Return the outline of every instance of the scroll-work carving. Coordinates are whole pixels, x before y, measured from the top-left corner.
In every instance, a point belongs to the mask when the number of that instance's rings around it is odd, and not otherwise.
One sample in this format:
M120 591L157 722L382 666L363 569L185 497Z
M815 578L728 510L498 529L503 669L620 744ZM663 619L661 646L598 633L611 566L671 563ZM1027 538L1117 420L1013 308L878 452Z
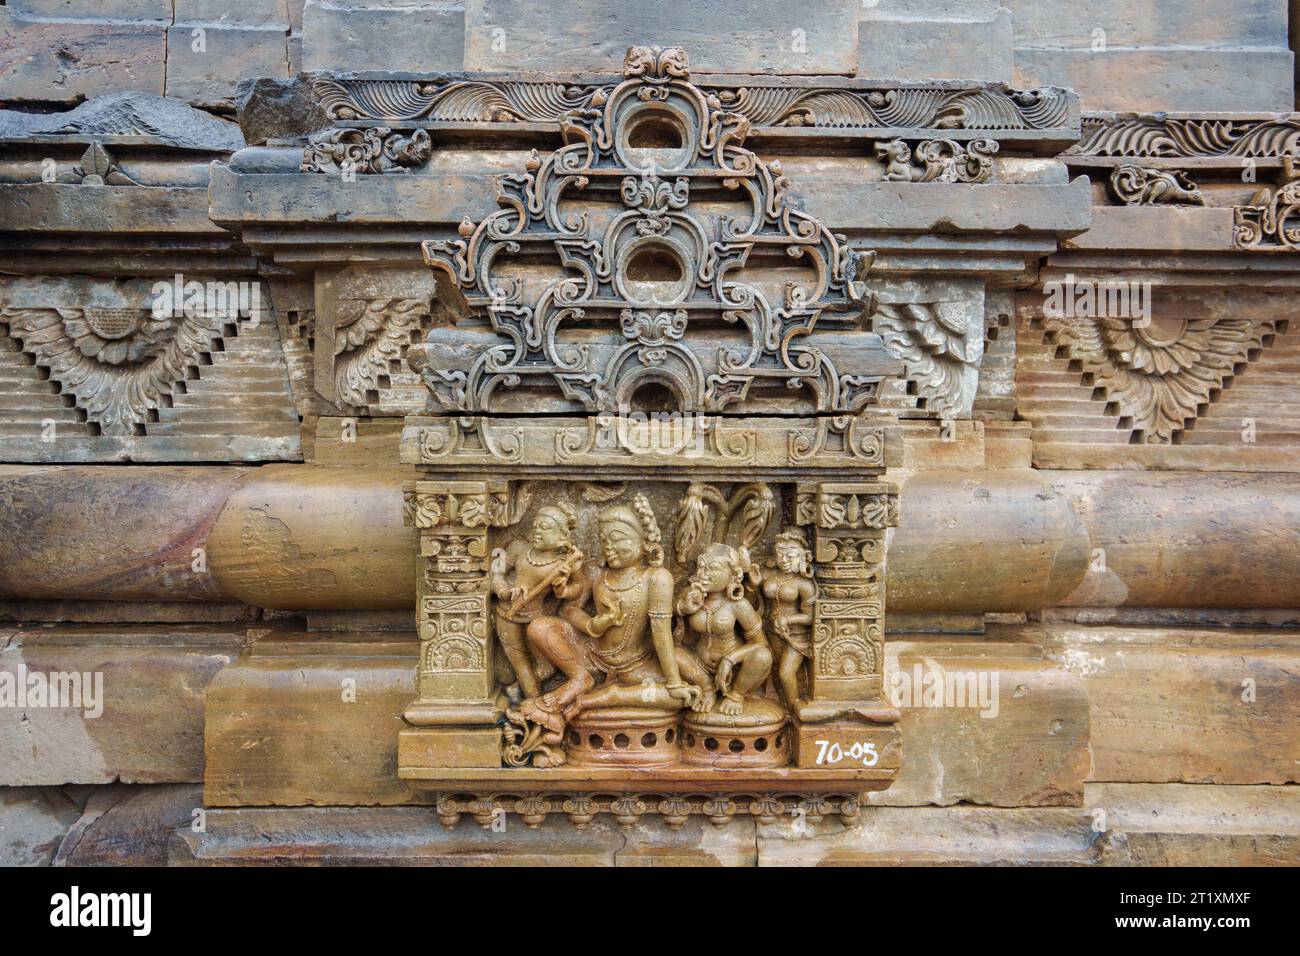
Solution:
M1176 170L1159 170L1131 164L1115 168L1110 177L1108 183L1112 195L1121 203L1127 205L1183 204L1190 205L1204 205L1204 198L1199 188L1188 173Z
M824 312L871 314L875 301L861 281L874 255L855 251L801 208L778 162L764 163L742 146L751 122L688 81L684 58L663 50L628 62L626 81L561 120L564 148L544 157L534 152L523 172L499 177L499 210L478 224L462 223L459 239L425 241L425 257L464 292L466 311L486 316L492 332L469 324L433 336L425 378L444 411L491 412L504 391L556 387L565 400L589 412L627 409L643 385L666 388L679 411L717 412L739 405L763 388L804 391L817 412L855 412L874 399L878 384L890 368L875 334L860 330L819 337L815 329ZM543 254L556 259L564 275L545 283L504 267L507 260ZM795 264L803 277L787 279L774 291L746 278L750 267ZM591 328L619 328L622 337L591 334Z
M1267 251L1300 251L1300 225L1293 220L1300 212L1300 171L1293 156L1283 159L1283 183L1275 190L1265 188L1255 195L1250 204L1235 209L1234 238L1237 248Z
M1054 88L1026 91L919 87L827 88L795 88L754 83L737 86L698 84L703 94L716 100L722 109L743 117L754 127L813 127L851 129L1045 130L1066 127L1070 119L1070 94ZM362 121L448 123L524 123L561 124L570 113L601 108L618 84L614 82L588 84L450 77L419 80L317 77L313 84L317 100L332 119L349 122Z

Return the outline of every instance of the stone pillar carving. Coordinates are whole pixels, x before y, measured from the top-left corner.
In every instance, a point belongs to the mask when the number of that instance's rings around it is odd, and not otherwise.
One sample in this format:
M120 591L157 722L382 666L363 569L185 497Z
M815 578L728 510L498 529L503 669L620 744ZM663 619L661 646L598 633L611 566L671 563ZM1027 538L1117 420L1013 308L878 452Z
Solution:
M883 645L885 602L884 571L886 530L898 522L898 498L896 486L882 482L845 483L825 482L796 485L795 522L812 528L815 577L818 589L813 628L812 657L809 673L810 700L799 711L801 721L825 720L852 710L870 718L883 718L889 714L883 691Z
M447 753L446 738L453 737L468 766L499 766L500 739L493 664L493 645L488 584L490 527L507 527L516 518L516 500L508 481L419 480L403 484L405 520L419 530L417 625L420 644L415 699L405 712L406 720L416 728L412 739L431 736L421 728L446 728L432 735L444 740L439 752Z

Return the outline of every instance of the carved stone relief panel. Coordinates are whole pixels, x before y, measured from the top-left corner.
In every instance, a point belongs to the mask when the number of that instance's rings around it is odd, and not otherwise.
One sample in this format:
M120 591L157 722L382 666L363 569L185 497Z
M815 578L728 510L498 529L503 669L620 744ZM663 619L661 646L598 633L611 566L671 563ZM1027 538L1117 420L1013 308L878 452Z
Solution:
M559 119L564 145L499 178L499 210L479 223L462 223L458 238L424 242L425 260L446 278L453 320L433 327L410 355L433 399L429 414L407 416L400 455L426 475L408 486L408 518L420 531L420 671L400 744L402 776L442 793L446 818L500 804L490 790L532 793L509 807L531 818L563 806L575 820L616 792L610 811L627 816L782 812L790 791L853 815L855 792L887 786L898 766L897 714L883 699L884 534L897 522L897 490L884 481L885 427L862 413L914 369L922 389L893 388L913 415L970 408L982 336L982 285L897 283L878 294L865 283L872 254L855 250L806 211L778 162L762 162L744 146L751 121L691 82L682 50L629 50L624 80ZM927 296L936 306L903 315L901 305ZM465 789L490 788L462 805Z
M260 281L188 276L177 279L100 280L87 278L10 278L0 290L0 393L0 417L4 418L6 458L17 461L291 460L301 457L298 429L279 332Z

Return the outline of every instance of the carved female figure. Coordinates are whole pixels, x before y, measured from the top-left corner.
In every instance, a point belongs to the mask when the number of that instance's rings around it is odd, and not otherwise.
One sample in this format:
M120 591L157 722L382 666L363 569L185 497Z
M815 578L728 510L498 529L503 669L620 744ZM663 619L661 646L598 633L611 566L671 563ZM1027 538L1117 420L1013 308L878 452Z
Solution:
M559 616L538 617L527 626L527 640L534 651L553 663L569 678L561 687L519 705L519 715L558 734L571 719L585 709L625 706L673 710L700 704L702 690L682 679L672 638L672 575L664 567L659 526L646 498L637 494L630 504L613 505L600 512L597 519L604 567L588 567L557 592L566 599ZM596 676L604 674L604 682L596 687ZM588 611L588 602L594 603L595 613Z
M812 658L811 631L813 620L813 609L816 599L816 587L812 574L812 556L801 533L795 530L787 530L778 535L774 544L774 568L764 578L761 591L769 603L772 632L783 644L778 667L778 679L788 706L795 709L800 699L799 677L805 660Z
M704 550L697 560L697 570L676 605L678 613L685 617L690 628L698 636L693 655L711 679L700 711L712 710L718 694L723 698L716 706L723 715L734 716L745 712L746 696L760 687L771 671L773 657L764 634L760 616L744 595L744 583L747 575L754 584L760 583L757 569L750 563L747 551L724 544L713 544ZM736 637L737 625L742 630L743 639Z
M507 548L494 551L489 585L497 599L495 608L496 634L524 697L537 697L540 693L539 676L542 680L551 672L547 661L543 673L539 675L525 641L526 628L530 622L547 612L553 596L562 596L571 575L581 564L584 556L573 544L572 536L576 525L576 517L569 505L562 504L540 508L534 519L528 540L515 540Z

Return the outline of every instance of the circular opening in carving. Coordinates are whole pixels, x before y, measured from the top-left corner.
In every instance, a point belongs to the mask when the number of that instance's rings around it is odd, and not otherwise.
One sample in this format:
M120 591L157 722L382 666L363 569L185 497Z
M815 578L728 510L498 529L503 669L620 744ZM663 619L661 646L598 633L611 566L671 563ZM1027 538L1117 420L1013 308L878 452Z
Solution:
M677 150L683 148L684 140L681 128L667 115L657 112L645 112L628 124L626 139L628 147L636 149Z
M784 742L784 735L778 735L775 741L775 745L779 748L783 746Z
M641 747L648 749L655 747L658 741L657 737L654 733L646 732L641 739Z
M692 138L683 119L676 111L657 105L651 105L629 111L622 122L619 144L629 166L640 169L651 167L660 170L680 169L690 161Z
M650 413L661 412L676 412L681 410L676 394L668 387L658 382L645 382L635 389L629 401L629 411Z
M680 300L684 293L685 272L682 262L666 245L648 244L639 248L629 259L624 273L626 289L629 297L637 302L649 304L670 304Z
M589 745L594 749L603 749L605 742L602 736L598 734L591 734L588 739Z
M672 729L668 729L665 734L665 741L668 743L672 743L675 738L675 731ZM691 738L689 742L693 746L693 738Z
M768 748L768 740L764 737L758 737L754 743L754 749L759 752L765 752Z
M728 745L728 749L733 753L741 753L744 749L744 743L739 739L733 738Z
M623 749L627 749L630 745L630 739L625 733L618 733L614 739L614 744L616 748Z
M570 730L568 737L569 743L573 746L579 746L581 743L581 737L576 731Z
M705 738L704 744L705 748L710 751L716 751L719 747L719 743L717 739L712 737Z

